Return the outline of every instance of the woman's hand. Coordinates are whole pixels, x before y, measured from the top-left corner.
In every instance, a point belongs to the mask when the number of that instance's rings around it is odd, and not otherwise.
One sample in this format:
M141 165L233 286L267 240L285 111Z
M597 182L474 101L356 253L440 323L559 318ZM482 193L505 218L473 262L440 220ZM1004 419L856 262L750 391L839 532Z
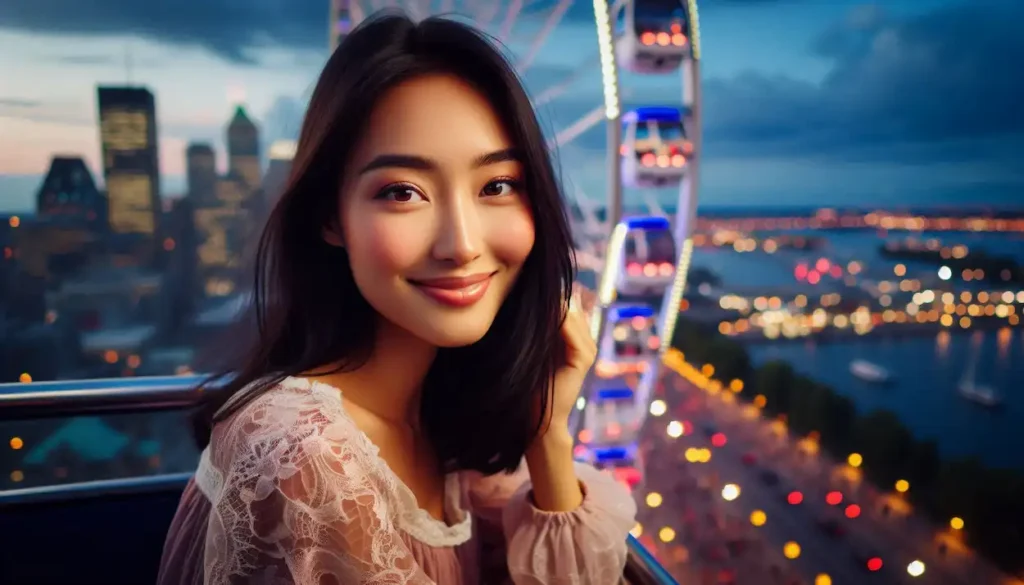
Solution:
M597 352L597 345L591 333L589 320L583 309L578 293L575 293L569 305L566 318L563 323L561 332L564 343L563 362L556 372L552 391L549 397L549 402L541 437L551 432L567 432L570 413L575 406L584 381L596 358Z

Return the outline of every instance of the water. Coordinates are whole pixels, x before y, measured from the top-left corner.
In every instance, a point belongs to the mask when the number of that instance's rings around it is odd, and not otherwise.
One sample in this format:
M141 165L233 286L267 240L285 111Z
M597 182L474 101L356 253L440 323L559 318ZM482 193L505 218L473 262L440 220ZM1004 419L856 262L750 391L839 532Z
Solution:
M882 408L895 412L916 438L935 438L942 454L952 456L976 456L987 464L1024 469L1024 424L1024 329L1010 329L1003 333L991 330L980 335L983 344L977 369L976 382L993 386L1001 391L1004 405L999 410L988 410L964 399L956 391L969 359L972 334L967 333L914 337L880 336L822 343L812 341L774 344L759 343L748 346L755 363L779 359L790 362L796 370L824 383L852 399L861 412ZM888 369L895 377L894 384L887 386L872 385L853 377L849 372L849 363L855 359L863 359Z
M1024 401L1024 330L1018 328L1001 333L994 331L979 333L984 347L979 358L977 382L993 386L1002 392L1004 402L1001 411L989 411L958 396L956 388L969 358L971 333L948 333L923 336L873 335L862 338L821 342L752 343L749 347L756 364L778 358L792 363L796 369L827 384L851 398L862 412L881 407L896 412L916 437L935 438L943 454L953 456L974 456L991 465L1024 468ZM792 272L798 263L824 257L843 264L856 260L865 266L862 276L895 280L893 268L899 262L882 258L878 251L884 240L870 231L808 232L829 239L822 251L783 251L771 255L759 252L739 254L727 249L700 249L695 251L693 265L710 268L721 276L724 290L736 289L747 290L783 288L817 295L842 286L838 283L825 283L813 286L797 282ZM972 249L1024 259L1024 237L1018 234L944 233L916 234L920 238L937 238L945 244L964 244ZM861 382L849 374L849 362L859 358L884 366L898 379L893 387L878 387ZM931 263L906 263L907 277L935 281L936 266ZM957 282L956 290L999 289L996 283ZM893 232L887 239L905 238L906 232Z

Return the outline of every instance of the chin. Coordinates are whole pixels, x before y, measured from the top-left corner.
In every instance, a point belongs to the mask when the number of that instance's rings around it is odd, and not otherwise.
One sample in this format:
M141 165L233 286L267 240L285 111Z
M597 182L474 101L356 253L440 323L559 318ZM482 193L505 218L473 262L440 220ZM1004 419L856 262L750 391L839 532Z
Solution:
M453 348L471 345L481 340L490 328L494 318L486 319L479 316L459 316L454 315L438 318L427 318L409 328L412 333L431 344L443 348Z

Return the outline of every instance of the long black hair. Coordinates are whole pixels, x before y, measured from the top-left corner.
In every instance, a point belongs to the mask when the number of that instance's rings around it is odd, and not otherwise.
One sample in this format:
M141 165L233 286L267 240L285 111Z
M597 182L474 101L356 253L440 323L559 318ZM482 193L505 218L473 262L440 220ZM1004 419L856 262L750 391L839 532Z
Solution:
M344 371L356 369L368 360L378 316L356 286L345 251L322 241L323 230L338 214L342 167L350 159L378 99L394 86L421 75L453 74L470 84L488 100L523 159L525 185L535 226L535 242L514 285L486 336L470 346L440 349L424 381L420 409L421 425L445 470L472 469L488 473L514 469L545 423L537 413L547 411L554 373L561 355L560 328L575 272L571 235L559 184L546 143L530 101L514 69L487 36L465 24L442 18L429 18L418 23L394 12L375 15L355 28L334 51L321 74L309 104L287 186L270 215L257 247L252 301L257 333L248 351L216 377L226 384L211 391L197 418L199 443L207 444L211 424L224 419L283 378L339 362ZM248 386L246 393L225 406L230 398Z

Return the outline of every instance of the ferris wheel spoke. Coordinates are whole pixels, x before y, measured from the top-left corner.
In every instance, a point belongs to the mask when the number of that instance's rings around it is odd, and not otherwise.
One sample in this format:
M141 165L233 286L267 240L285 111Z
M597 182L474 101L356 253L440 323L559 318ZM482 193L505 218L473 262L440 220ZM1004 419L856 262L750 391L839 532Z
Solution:
M544 105L556 99L562 95L583 77L593 71L594 67L600 64L600 59L599 55L595 55L575 70L575 71L560 82L544 90L537 95L533 102L535 106L539 106Z
M559 0L558 4L552 10L545 21L541 29L536 36L526 54L520 61L517 66L521 74L525 73L533 63L552 31L557 27L572 4L572 0Z
M498 40L503 43L507 42L517 19L523 8L523 0L512 0L509 6L504 19L503 19L498 36Z
M549 147L554 148L559 148L570 143L576 138L588 130L596 125L604 119L605 107L602 105L595 108L561 131L549 142Z

